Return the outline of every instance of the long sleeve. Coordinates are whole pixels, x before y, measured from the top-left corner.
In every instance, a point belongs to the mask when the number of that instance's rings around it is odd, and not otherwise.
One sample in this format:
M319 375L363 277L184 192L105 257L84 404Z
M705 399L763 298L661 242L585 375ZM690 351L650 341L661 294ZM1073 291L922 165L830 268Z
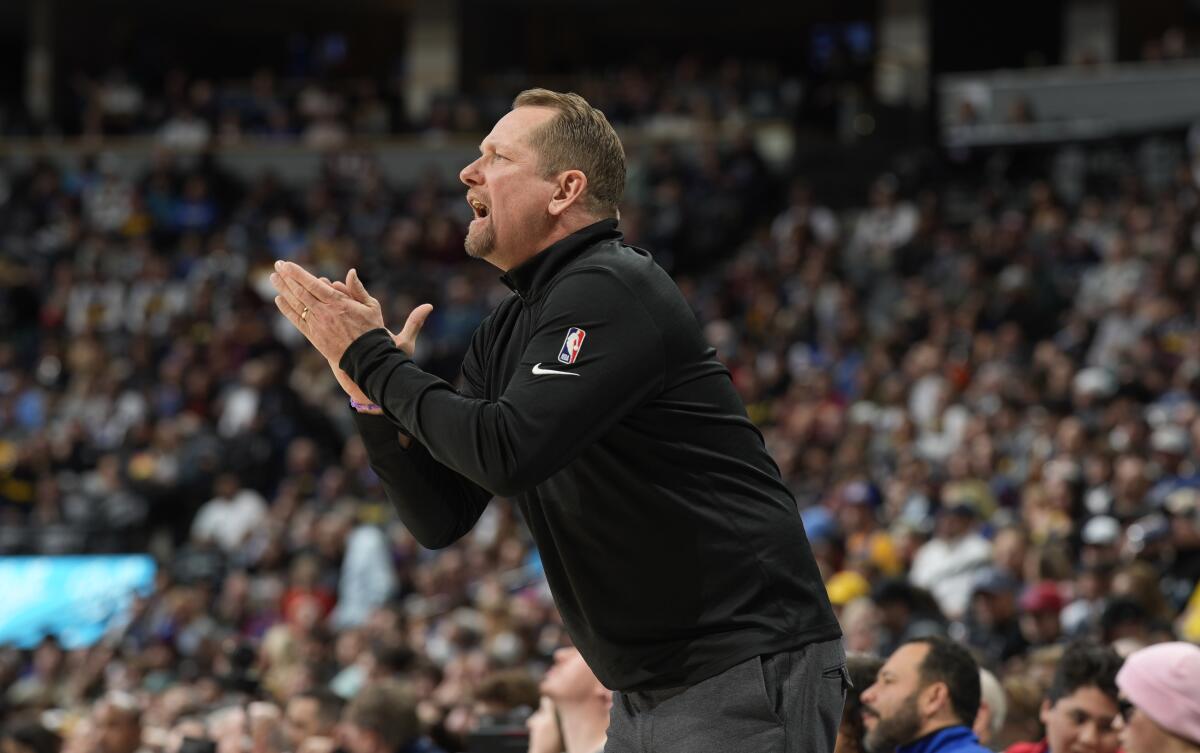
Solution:
M397 427L385 416L356 413L354 417L368 453L371 467L381 480L388 498L402 520L419 543L432 549L448 546L471 529L491 499L491 494L433 459L425 448L415 441L407 450L400 445Z
M507 497L526 491L562 468L636 407L661 390L666 368L661 332L637 296L608 269L588 267L563 276L546 294L515 372L497 401L461 394L444 381L421 370L381 329L365 333L348 348L341 360L341 366L396 425L405 427L428 452L431 458L494 494Z

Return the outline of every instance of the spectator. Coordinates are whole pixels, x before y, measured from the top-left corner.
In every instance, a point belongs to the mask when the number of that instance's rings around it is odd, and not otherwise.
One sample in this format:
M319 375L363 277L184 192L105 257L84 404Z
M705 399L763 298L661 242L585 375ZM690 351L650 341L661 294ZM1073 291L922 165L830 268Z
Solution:
M284 717L283 730L287 751L294 753L301 751L308 740L315 737L332 737L342 712L344 702L340 697L328 690L316 689L299 693L288 700Z
M1084 749L1098 753L1116 753L1119 744L1118 731L1113 725L1119 713L1116 680L1121 664L1121 658L1109 648L1092 643L1076 643L1064 652L1041 707L1040 717L1045 729L1045 739L1035 743L1017 743L1007 748L1007 753L1048 753Z
M1200 647L1180 642L1170 642L1145 648L1132 654L1116 676L1116 683L1129 706L1117 720L1122 745L1128 753L1194 753L1200 750L1200 702L1196 690L1200 685Z
M970 727L977 715L980 703L979 668L965 649L945 638L932 637L913 640L904 644L891 655L880 670L876 682L862 693L863 716L866 729L865 747L871 753L943 753L982 753L988 750L980 745Z
M1021 630L1016 607L1016 594L1021 584L1019 579L998 568L991 568L981 571L976 581L971 599L969 612L964 621L967 645L980 654L984 663L990 666L998 666L1025 652L1029 645Z
M576 648L563 648L555 652L554 663L541 682L540 689L544 697L552 701L558 717L565 753L601 753L605 748L610 710L613 700L612 692L603 686L588 667Z
M949 503L938 516L935 537L918 551L912 565L909 577L914 585L927 589L935 596L943 613L952 619L959 619L966 612L973 584L978 575L978 571L989 563L991 555L991 545L976 532L977 514L975 506L963 501Z
M421 734L416 709L416 700L411 689L396 681L385 681L365 687L346 707L343 716L344 746L348 753L436 753L437 749Z
M94 722L96 730L97 747L98 753L143 753L141 706L133 696L125 692L117 691L109 694L97 703L94 714Z
M254 490L243 488L237 476L231 473L224 473L218 477L214 485L215 496L201 507L192 526L192 538L199 543L213 543L228 555L234 555L249 536L265 522L267 515L266 501Z
M937 604L929 592L898 579L880 582L872 592L872 599L879 611L879 622L884 635L880 649L881 653L891 653L902 644L914 639L946 635L946 624Z
M999 735L1005 724L1008 706L1005 691L994 674L985 668L980 668L981 699L980 706L972 729L982 746L989 747L993 738Z
M864 741L865 733L861 697L862 691L874 684L879 671L883 664L883 660L873 656L852 653L847 656L847 670L850 676L851 686L847 691L841 722L835 744L834 753L867 753Z

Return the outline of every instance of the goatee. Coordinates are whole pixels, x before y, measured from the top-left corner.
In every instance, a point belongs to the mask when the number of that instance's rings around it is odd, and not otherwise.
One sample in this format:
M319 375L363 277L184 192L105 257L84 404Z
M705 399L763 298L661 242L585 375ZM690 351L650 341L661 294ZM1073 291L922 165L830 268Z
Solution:
M496 243L496 237L494 229L490 221L485 221L477 233L473 233L469 227L464 243L465 252L472 258L485 259L494 251Z

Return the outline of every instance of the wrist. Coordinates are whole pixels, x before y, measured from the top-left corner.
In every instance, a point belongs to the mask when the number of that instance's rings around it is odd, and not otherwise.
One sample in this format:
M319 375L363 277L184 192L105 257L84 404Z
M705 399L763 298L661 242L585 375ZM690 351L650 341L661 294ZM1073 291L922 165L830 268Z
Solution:
M349 401L350 406L355 410L361 413L377 414L382 414L382 409L377 405L371 402L366 398L362 401L357 400L352 396Z

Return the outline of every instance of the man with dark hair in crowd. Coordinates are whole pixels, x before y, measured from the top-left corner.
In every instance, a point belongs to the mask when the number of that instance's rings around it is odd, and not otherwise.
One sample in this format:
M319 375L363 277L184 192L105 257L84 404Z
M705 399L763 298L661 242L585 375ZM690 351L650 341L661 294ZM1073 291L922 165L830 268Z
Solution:
M136 698L127 692L117 691L108 694L97 703L94 710L94 720L99 745L97 753L136 753L142 749L142 709Z
M867 732L864 743L869 753L985 753L987 749L980 745L971 727L979 710L981 694L978 665L965 648L943 637L926 637L907 642L894 652L879 671L876 682L864 691L861 698L864 722Z
M882 581L872 591L871 599L879 610L880 625L883 633L880 648L881 654L889 655L908 641L931 636L945 636L947 631L946 621L936 601L930 592L913 585L900 577Z
M301 692L288 700L285 712L283 729L289 752L300 751L304 742L314 737L331 737L341 715L344 704L343 700L331 691L321 688Z
M1082 751L1089 753L1116 753L1119 745L1118 732L1114 725L1119 713L1116 677L1122 663L1120 656L1109 647L1093 643L1076 643L1067 648L1060 660L1040 712L1040 718L1045 730L1045 738L1038 742L1015 743L1005 753L1070 753Z
M366 686L346 707L343 715L342 740L346 753L442 753L421 732L418 718L416 697L407 686L397 681L389 680Z
M874 684L879 671L883 664L883 660L873 656L862 654L852 654L847 657L847 667L852 685L847 693L834 750L834 753L865 753L864 738L865 734L861 696L863 690Z

